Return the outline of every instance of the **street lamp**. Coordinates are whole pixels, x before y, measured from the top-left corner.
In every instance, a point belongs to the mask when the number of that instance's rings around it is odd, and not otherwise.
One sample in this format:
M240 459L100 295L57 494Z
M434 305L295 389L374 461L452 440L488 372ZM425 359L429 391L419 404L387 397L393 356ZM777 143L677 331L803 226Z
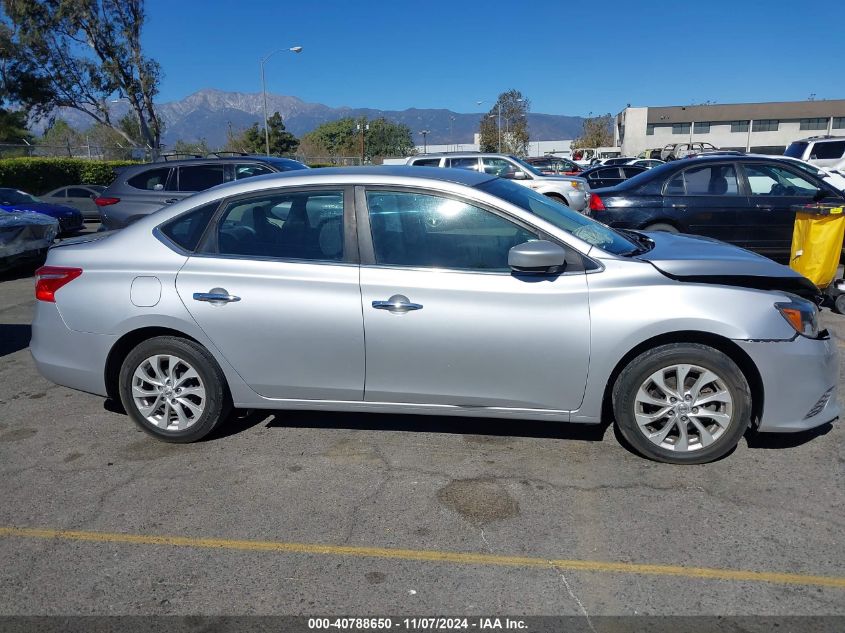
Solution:
M453 142L454 141L453 134L453 124L456 119L456 117L450 114L449 119L450 129L449 140ZM447 151L448 149L448 144L447 146Z
M366 121L366 119L362 119L361 123L356 124L356 130L361 133L361 164L364 165L365 161L365 134L369 129L369 125Z
M302 46L295 46L293 47L277 49L266 55L260 59L261 80L262 84L263 108L265 139L265 151L268 156L269 154L269 133L268 126L267 103L266 87L264 66L267 60L278 52L287 52L298 53L302 52L303 48Z
M424 144L424 154L427 153L427 136L430 132L430 130L420 130L422 131L417 132L423 136Z

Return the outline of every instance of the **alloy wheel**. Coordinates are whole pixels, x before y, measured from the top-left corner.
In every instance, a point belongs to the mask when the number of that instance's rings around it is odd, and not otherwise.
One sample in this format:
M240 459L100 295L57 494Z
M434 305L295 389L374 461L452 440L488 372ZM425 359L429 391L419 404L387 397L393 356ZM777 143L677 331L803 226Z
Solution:
M152 424L161 429L171 431L182 431L194 425L202 415L206 404L206 391L201 378L197 371L185 360L173 355L155 355L147 358L134 371L132 382L132 398L141 415Z

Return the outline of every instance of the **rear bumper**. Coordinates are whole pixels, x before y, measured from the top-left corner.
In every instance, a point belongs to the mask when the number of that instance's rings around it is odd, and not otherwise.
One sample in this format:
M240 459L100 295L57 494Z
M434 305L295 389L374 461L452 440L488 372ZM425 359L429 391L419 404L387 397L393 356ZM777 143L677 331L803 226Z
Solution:
M835 342L831 339L811 339L797 335L793 341L760 342L754 341L735 341L752 359L761 375L764 392L763 410L758 430L762 432L798 432L814 428L832 421L840 415L841 407L838 401L839 361Z
M37 300L32 328L32 337L30 349L37 368L42 375L52 382L75 389L104 396L106 395L104 372L107 356L118 337L76 331L69 329L65 324L55 304Z

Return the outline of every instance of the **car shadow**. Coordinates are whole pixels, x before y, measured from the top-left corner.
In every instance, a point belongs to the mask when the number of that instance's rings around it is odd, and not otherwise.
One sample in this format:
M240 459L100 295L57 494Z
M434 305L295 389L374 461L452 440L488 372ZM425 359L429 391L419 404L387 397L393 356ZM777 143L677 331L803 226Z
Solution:
M39 258L41 259L26 261L28 262L18 264L11 268L7 268L0 271L0 282L17 280L26 278L33 277L35 272L44 262L44 258Z
M781 449L794 448L803 445L829 433L833 428L833 424L829 422L818 427L797 433L762 433L755 430L751 430L746 433L746 441L749 448L756 449Z
M609 424L588 424L517 420L400 414L283 410L250 410L236 412L206 439L213 441L237 434L261 424L267 428L339 429L428 433L446 433L464 435L561 439L592 442L599 442L603 440Z
M0 324L0 357L14 353L28 347L31 339L31 326L28 324Z

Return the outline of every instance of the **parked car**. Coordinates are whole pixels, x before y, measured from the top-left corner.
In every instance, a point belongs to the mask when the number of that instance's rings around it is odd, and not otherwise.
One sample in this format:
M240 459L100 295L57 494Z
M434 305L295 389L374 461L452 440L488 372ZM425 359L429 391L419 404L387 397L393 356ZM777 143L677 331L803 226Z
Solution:
M526 162L545 175L578 175L583 168L570 159L554 156L545 156L543 157L533 157L524 159Z
M845 195L820 178L779 158L750 155L715 155L673 162L647 171L611 188L591 191L590 212L591 216L614 228L691 233L725 241L777 259L785 259L789 256L794 220L790 206L821 200L843 202Z
M775 156L759 154L746 154L745 152L729 151L721 151L717 153L723 156L735 155L754 156L766 159L774 159L782 161L806 172L823 180L838 190L845 191L845 176L836 171L831 170L802 160L787 156ZM713 154L707 153L708 156Z
M603 159L601 163L606 166L615 166L629 164L631 161L636 160L635 157L625 156Z
M649 169L666 163L662 160L656 159L633 159L628 163L628 165L644 167L644 168Z
M591 190L618 185L625 180L646 171L645 167L625 165L621 166L611 166L599 165L583 171L580 176L587 180Z
M105 186L97 185L69 185L71 186L61 187L39 197L44 202L64 205L76 208L82 213L84 220L89 220L100 221L99 207L95 204L94 199L101 195L106 188Z
M95 201L100 210L103 231L123 228L142 217L185 198L195 193L223 183L259 175L295 170L308 169L306 165L291 159L262 156L229 156L168 160L128 167L120 171L115 179Z
M827 136L813 136L792 143L785 149L784 156L800 159L830 170L845 172L845 137Z
M37 197L23 191L11 188L0 188L0 211L13 213L28 212L42 213L58 220L61 234L66 234L81 230L84 226L83 216L79 210L69 206L44 202Z
M15 266L22 262L36 260L43 258L59 231L59 222L54 218L37 212L21 212L17 213L0 213L0 270L5 270Z
M579 211L583 210L587 207L588 197L588 185L581 177L567 176L554 176L546 175L534 167L514 156L505 154L470 152L456 152L454 153L428 154L413 156L407 159L407 165L422 167L440 167L475 171L490 174L514 181Z
M679 143L667 144L663 149L659 158L664 161L670 161L685 158L690 154L697 154L707 151L719 150L714 145L704 142L693 142L691 143Z
M39 371L50 380L82 391L120 399L134 423L152 436L170 442L198 441L225 420L231 408L379 412L599 423L611 409L621 432L640 453L668 463L702 463L729 453L752 423L760 431L800 431L827 423L839 415L837 346L818 324L814 286L793 270L728 244L687 236L615 231L517 183L470 170L400 167L299 171L226 184L177 203L118 232L96 234L50 248L47 265L38 271L31 350Z

